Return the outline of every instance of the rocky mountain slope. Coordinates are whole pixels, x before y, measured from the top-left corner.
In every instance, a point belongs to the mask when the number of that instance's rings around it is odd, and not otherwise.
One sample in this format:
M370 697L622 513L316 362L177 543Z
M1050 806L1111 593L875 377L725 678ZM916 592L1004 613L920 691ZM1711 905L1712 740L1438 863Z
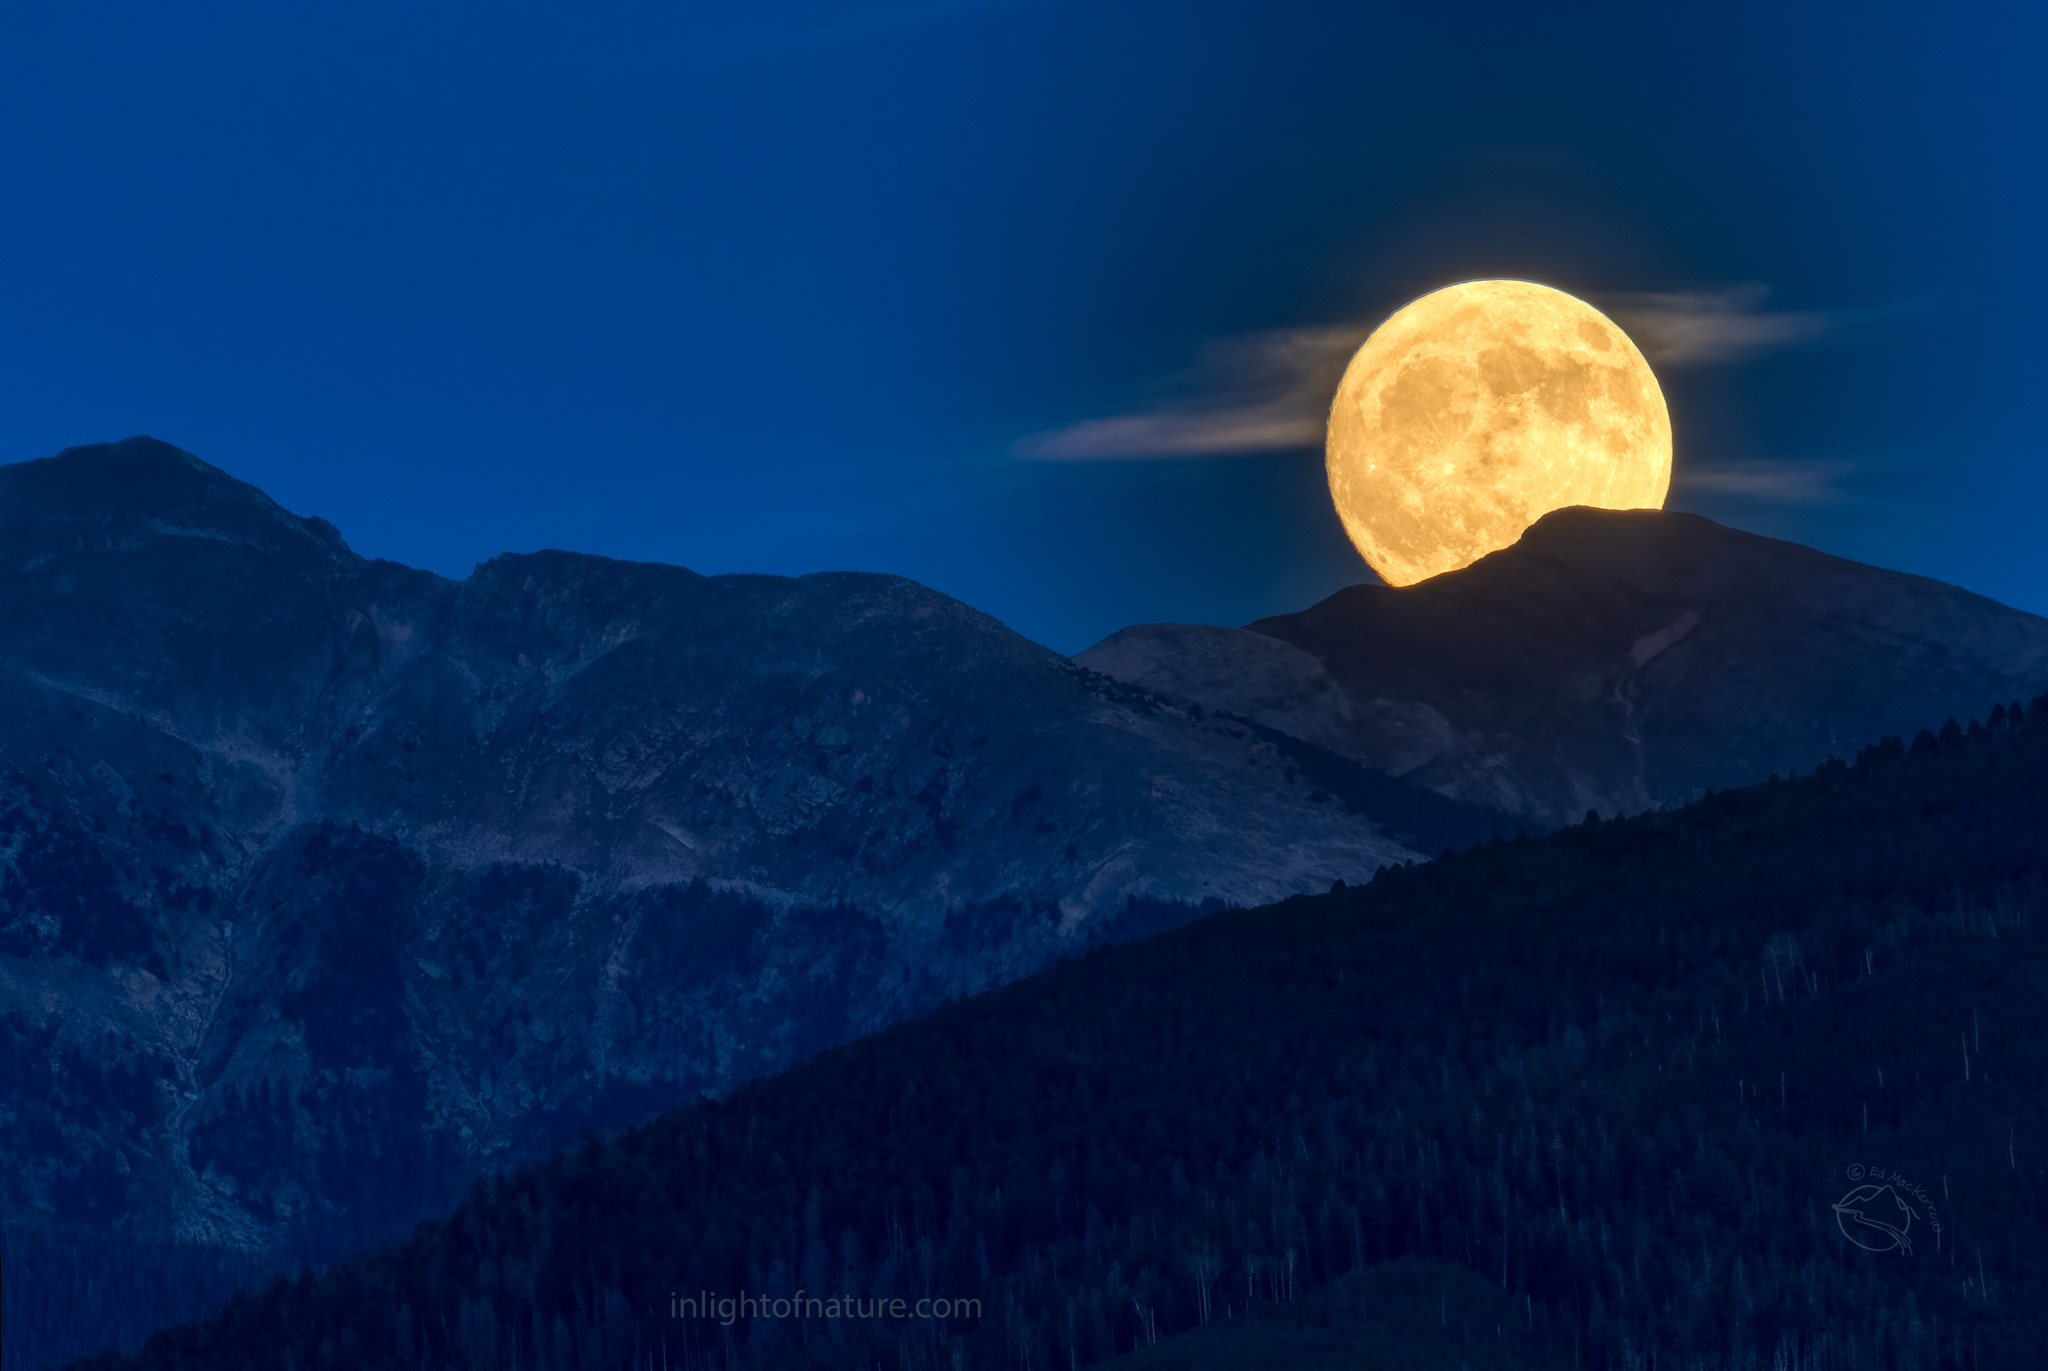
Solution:
M1156 693L1248 719L1459 800L1511 811L1533 828L1683 803L1701 794L1845 755L1870 739L1984 709L1986 701L2030 697L2048 684L2048 621L1939 582L1865 566L1684 514L1571 508L1544 517L1518 543L1467 568L1402 589L1355 585L1306 610L1235 629L1174 624L1129 627L1076 657L1078 663Z
M1303 771L1301 746L1110 682L921 585L886 575L718 576L557 552L495 558L461 582L355 555L337 534L169 445L137 438L0 469L0 1181L10 1225L77 1223L131 1245L151 1235L248 1248L345 1245L444 1204L466 1174L746 1079L958 994L1206 909L1319 889L1419 853L1363 808Z

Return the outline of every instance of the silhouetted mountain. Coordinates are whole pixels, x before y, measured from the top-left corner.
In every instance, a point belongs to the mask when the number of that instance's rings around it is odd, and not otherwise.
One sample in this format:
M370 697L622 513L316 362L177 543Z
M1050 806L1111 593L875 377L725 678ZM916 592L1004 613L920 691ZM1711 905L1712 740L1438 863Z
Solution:
M497 557L460 582L353 554L337 533L166 444L137 438L0 469L0 1187L10 1248L8 1371L34 1326L53 1355L85 1336L128 1339L276 1261L331 1258L447 1208L468 1176L539 1156L589 1127L618 1128L1079 951L1463 845L1515 823L1629 806L1817 757L1855 722L2000 695L2045 660L2043 623L1955 591L1686 520L1560 514L1488 563L1407 591L1354 591L1258 630L1189 630L1243 674L1233 689L1192 690L1200 653L1155 653L1135 685L1078 665L911 581L875 575L718 576L557 552Z
M79 1266L65 1280L129 1293L212 1267L150 1244L168 1240L329 1254L450 1204L473 1169L537 1155L586 1126L629 1123L1102 940L1155 930L1207 909L1355 879L1471 831L1461 812L1418 837L1400 785L1382 778L1372 814L1348 764L1104 679L913 582L881 575L718 576L557 552L494 558L461 583L354 554L337 534L173 447L137 438L0 469L0 1184L10 1225L78 1225L11 1239ZM126 1297L78 1315L96 1333L155 1312Z
M1368 885L1210 917L1140 943L1107 947L758 1081L478 1188L452 1217L318 1280L280 1283L98 1368L646 1367L1328 1367L2029 1368L2048 1334L2048 972L2048 695L1903 744L1895 737L1809 775L1383 871ZM740 1293L812 1306L727 1309Z
M1939 582L1864 566L1678 513L1571 508L1546 515L1518 543L1467 568L1404 588L1355 585L1300 613L1261 620L1243 629L1156 624L1125 629L1075 658L1079 663L1159 694L1258 722L1458 800L1513 812L1535 827L1683 803L1704 793L1840 756L1867 740L2048 686L2048 622Z

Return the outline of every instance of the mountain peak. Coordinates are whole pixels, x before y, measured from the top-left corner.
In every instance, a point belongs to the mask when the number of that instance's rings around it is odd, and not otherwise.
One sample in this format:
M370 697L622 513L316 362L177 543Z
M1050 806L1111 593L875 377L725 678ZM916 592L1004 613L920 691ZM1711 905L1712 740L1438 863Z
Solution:
M1742 568L1794 558L1806 570L1830 563L1847 570L1857 565L1804 546L1728 527L1698 514L1658 509L1620 510L1575 506L1551 511L1531 525L1517 542L1464 569L1433 579L1448 585L1490 565L1527 566L1539 560L1578 573L1679 575L1708 561L1721 568Z
M1588 506L1571 506L1549 511L1530 525L1516 542L1502 552L1559 552L1586 555L1601 552L1697 545L1711 541L1745 540L1772 541L1732 529L1699 515L1663 509L1611 509Z
M338 563L358 560L336 529L325 520L294 515L259 490L178 447L144 434L113 442L72 446L51 457L0 466L0 535L46 540L52 533L75 539L131 541L150 532L215 537L277 553L295 550Z
M1927 578L1882 570L1680 512L1573 507L1548 513L1512 544L1466 567L1402 588L1355 584L1298 613L1263 618L1241 629L1159 624L1126 629L1076 659L1129 684L1261 723L1458 800L1501 808L1540 825L1682 803L1695 795L1845 754L1862 741L2037 693L2048 680L2048 621Z

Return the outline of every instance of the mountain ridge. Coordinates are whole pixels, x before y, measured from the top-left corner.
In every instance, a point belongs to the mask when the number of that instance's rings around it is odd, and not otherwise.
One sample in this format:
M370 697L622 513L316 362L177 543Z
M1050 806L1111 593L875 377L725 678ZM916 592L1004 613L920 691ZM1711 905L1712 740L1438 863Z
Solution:
M1616 746L1607 677L1541 679L1543 711L1490 722L1452 699L1381 693L1338 647L1357 625L1339 614L1279 632L1191 628L1185 638L1228 665L1261 654L1225 698L1059 656L915 581L868 573L719 577L556 550L493 557L460 581L356 555L338 533L168 445L137 438L0 469L0 1214L103 1294L80 1323L133 1328L140 1308L188 1314L220 1289L135 1297L125 1313L105 1291L169 1289L181 1269L245 1270L183 1255L182 1239L292 1260L326 1260L445 1207L467 1177L541 1155L587 1128L622 1128L696 1093L716 1094L946 1000L1214 909L1318 890L1507 830L1623 803L1566 745L1599 759ZM2020 651L1964 653L1942 699L2011 697L2038 621L2003 610L1981 624L2027 623ZM1602 672L1684 610L1671 608L1586 656ZM1660 673L1718 631L1718 617L1632 665ZM9 1299L59 1299L18 1266ZM1767 748L1733 758L1761 777ZM1186 673L1187 650L1151 659Z
M1842 754L1867 739L1980 707L1985 698L2030 697L2048 683L2048 621L1935 580L1877 569L1677 512L1572 509L1550 512L1510 548L1411 587L1351 586L1298 613L1264 618L1237 630L1185 625L1132 626L1078 655L1076 660L1161 694L1256 719L1452 798L1502 809L1543 828L1576 820L1586 812L1635 813Z
M586 1125L618 1126L699 1091L716 1091L954 995L1213 906L1315 887L1417 855L1377 817L1330 800L1271 739L1093 675L965 605L897 576L723 577L555 550L490 558L461 582L354 554L340 536L170 445L137 438L0 469L0 1041L0 1181L10 1221L296 1252L320 1233L354 1245L441 1206L474 1170L537 1154ZM401 1180L366 1185L348 1159L382 1156Z

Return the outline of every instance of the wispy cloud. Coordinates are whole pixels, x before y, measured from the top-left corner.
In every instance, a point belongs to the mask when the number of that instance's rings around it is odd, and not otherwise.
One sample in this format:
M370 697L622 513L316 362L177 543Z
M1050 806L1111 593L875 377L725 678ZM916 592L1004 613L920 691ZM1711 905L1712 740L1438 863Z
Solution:
M1595 302L1625 329L1652 362L1667 368L1738 362L1761 354L1814 341L1845 330L1923 312L1931 302L1914 300L1856 310L1774 311L1764 308L1770 289L1759 282L1712 291L1645 293L1601 297Z
M1129 413L1096 418L1020 441L1016 454L1038 460L1086 461L1241 455L1316 446L1322 442L1329 403L1348 360L1375 325L1354 323L1280 329L1243 335L1213 344L1190 371L1172 380L1159 402ZM1855 311L1772 311L1764 308L1769 288L1753 283L1714 291L1638 293L1597 298L1597 302L1662 370L1727 363L1816 340L1841 329L1914 312L1922 306L1907 304ZM1727 492L1748 481L1746 493L1763 498L1766 473L1728 467L1719 478ZM1785 490L1808 489L1795 482Z
M1730 459L1681 463L1673 473L1674 494L1723 495L1788 505L1821 505L1838 503L1847 497L1841 483L1859 469L1857 462L1841 459L1815 458L1807 459Z
M1175 380L1166 399L1142 411L1095 419L1023 440L1016 451L1033 459L1078 461L1238 455L1315 446L1322 442L1330 399L1352 354L1370 331L1367 325L1335 325L1269 330L1213 343L1193 369Z
M1767 311L1763 307L1769 288L1752 283L1716 291L1629 294L1601 300L1603 307L1654 363L1672 367L1724 363L1818 339L1846 322L1849 316L1827 312Z

